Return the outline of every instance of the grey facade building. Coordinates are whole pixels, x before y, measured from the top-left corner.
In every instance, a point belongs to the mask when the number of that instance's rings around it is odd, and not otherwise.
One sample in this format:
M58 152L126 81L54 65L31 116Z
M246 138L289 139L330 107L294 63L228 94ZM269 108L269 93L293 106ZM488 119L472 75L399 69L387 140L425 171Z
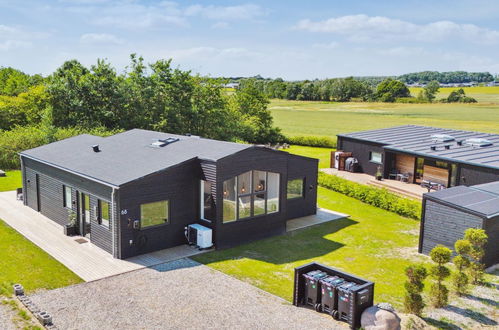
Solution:
M135 129L108 137L80 135L20 153L23 179L24 203L61 225L67 225L71 217L76 217L77 234L89 237L90 241L114 256L121 259L186 243L184 229L187 224L198 223L213 229L213 240L216 248L224 248L285 232L287 219L316 214L318 160L258 146L218 141L192 136L183 136L144 130Z
M499 263L499 182L493 182L469 187L459 186L423 195L423 211L420 230L419 253L428 254L438 243L453 249L456 241L463 238L464 231L469 228L483 228L489 237L486 247L486 252L483 261L487 267Z
M386 179L395 173L408 174L409 182L419 184L424 180L438 183L446 187L462 185L473 185L491 182L499 180L499 134L493 134L411 125L406 125L381 129L364 131L338 135L338 150L352 152L354 157L358 159L361 171L371 175L375 175L379 167Z

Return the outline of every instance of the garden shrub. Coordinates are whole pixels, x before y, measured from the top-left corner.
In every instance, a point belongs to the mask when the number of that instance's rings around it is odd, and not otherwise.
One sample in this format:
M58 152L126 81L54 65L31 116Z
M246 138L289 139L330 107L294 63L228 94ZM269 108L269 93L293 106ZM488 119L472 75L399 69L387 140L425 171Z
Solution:
M406 275L408 279L405 284L405 288L406 292L404 300L404 305L406 313L411 313L420 316L423 309L425 305L421 295L422 290L423 292L424 285L423 281L427 276L427 272L425 267L420 265L409 265L405 270Z
M329 137L307 136L292 136L290 137L285 137L285 142L295 145L308 146L316 147L337 148L337 143L335 139Z
M467 293L469 278L465 271L468 269L471 263L469 254L471 250L471 243L467 240L457 240L454 246L457 255L453 258L453 262L457 269L457 272L453 275L452 279L453 289L458 295L462 295Z
M430 270L430 275L435 281L432 285L430 291L430 299L432 303L433 307L440 308L446 306L448 302L448 288L442 283L446 278L450 276L450 270L444 265L449 262L452 254L452 251L448 248L441 245L438 245L430 251L430 257L437 265L432 266Z
M419 220L421 215L421 203L415 200L399 196L383 188L372 187L347 180L337 176L319 172L318 183L321 186L343 194L379 208L393 212L402 216L414 219Z
M471 263L468 269L472 280L474 284L478 284L482 281L485 267L481 261L485 253L484 247L488 239L487 235L483 229L474 228L470 228L465 231L464 239L470 242L471 246L469 253L469 255L471 258Z
M0 131L0 169L20 169L19 152L73 136L85 133L102 136L108 136L116 133L119 131L113 131L102 128L96 128L88 130L80 128L55 128L51 126L27 126L23 127L17 127L9 131Z

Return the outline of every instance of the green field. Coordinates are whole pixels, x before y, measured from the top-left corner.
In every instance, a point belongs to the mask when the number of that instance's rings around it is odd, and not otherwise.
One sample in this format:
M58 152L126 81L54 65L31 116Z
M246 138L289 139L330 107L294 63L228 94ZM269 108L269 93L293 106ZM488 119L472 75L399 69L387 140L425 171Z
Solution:
M216 251L193 258L213 268L245 281L288 300L292 300L293 284L293 268L312 261L316 261L351 272L376 282L376 302L388 301L401 308L403 293L403 284L405 280L404 268L414 260L426 260L426 258L417 255L417 246L419 222L411 220L366 204L354 199L324 188L319 188L318 204L322 207L348 214L352 217L331 222L229 249Z
M272 100L269 107L274 118L275 125L281 128L284 134L289 136L302 135L328 136L334 138L336 134L362 130L382 128L407 124L433 126L456 129L480 131L484 132L499 133L499 104L443 104L439 103L429 104L417 104L350 102L346 103L307 101Z
M292 146L288 149L284 150L285 151L302 156L308 157L315 158L319 159L319 168L328 168L330 164L330 159L331 151L334 151L334 149L326 148L322 148L303 146Z
M0 294L11 294L11 289L13 284L18 283L22 284L28 293L32 292L38 289L52 289L82 282L80 278L63 265L21 235L9 226L0 219Z
M494 103L499 104L499 86L492 87L462 87L468 97L469 96L475 98L478 102L483 103ZM446 98L452 91L459 89L459 87L447 87L443 88L440 88L438 93L436 96L437 100L442 98ZM412 96L417 96L422 88L412 88L411 86L410 91Z
M10 171L6 171L6 176L4 177L0 177L0 192L5 191L16 190L14 189L22 187L21 174L22 173L18 170L14 170Z

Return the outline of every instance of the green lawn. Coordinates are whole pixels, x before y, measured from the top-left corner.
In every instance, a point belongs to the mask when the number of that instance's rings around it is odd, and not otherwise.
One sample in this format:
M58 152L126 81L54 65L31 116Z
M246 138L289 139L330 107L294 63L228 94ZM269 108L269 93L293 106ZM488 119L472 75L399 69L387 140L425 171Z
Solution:
M293 145L288 149L283 150L287 151L293 154L319 159L319 168L325 168L329 167L330 163L330 153L335 149L301 146L297 146Z
M14 190L17 188L23 187L22 186L21 172L18 170L14 170L10 171L6 171L6 176L4 177L0 177L0 192L3 191L7 191Z
M230 249L217 251L194 257L197 261L207 264L213 268L250 283L262 289L291 301L293 288L293 268L314 260L349 272L376 282L375 301L389 301L398 307L402 304L404 276L404 269L413 259L425 261L425 257L417 256L417 246L419 222L367 205L354 199L323 188L319 188L319 205L325 208L350 214L350 218L335 221L280 236L258 241Z
M498 85L493 87L463 87L462 89L465 91L466 95L475 98L478 102L483 103L494 103L499 104L499 89ZM459 89L459 87L443 87L445 88L440 88L438 93L436 96L437 100L442 98L446 98L452 91ZM422 89L417 87L411 87L410 90L412 96L417 96Z
M63 265L32 243L2 221L0 219L0 294L4 293L11 294L11 289L13 284L18 283L22 284L28 293L38 289L52 289L82 282L80 278Z
M275 125L281 128L283 133L290 136L299 135L325 136L334 137L338 134L349 132L408 124L434 126L447 128L499 133L499 104L411 104L352 102L343 103L329 102L305 101L272 100L269 107L274 118Z

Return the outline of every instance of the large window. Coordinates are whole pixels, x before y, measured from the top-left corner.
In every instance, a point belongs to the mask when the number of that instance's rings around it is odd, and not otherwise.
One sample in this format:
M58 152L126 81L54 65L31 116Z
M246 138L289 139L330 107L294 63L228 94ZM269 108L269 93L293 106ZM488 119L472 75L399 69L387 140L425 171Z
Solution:
M382 153L378 152L370 152L370 161L375 163L382 164Z
M304 180L305 179L301 178L300 179L296 179L288 180L287 185L287 199L290 199L303 197L304 185Z
M98 223L108 228L109 228L110 220L110 205L107 201L98 200Z
M141 204L141 228L145 228L165 224L169 224L169 203L168 199L163 201L153 202L154 203Z
M202 180L201 183L201 219L212 221L215 219L215 205L212 192L212 185L210 182Z
M225 223L233 221L276 212L279 212L279 189L280 175L276 173L254 170L243 173L234 178L224 181L223 186L223 222Z
M68 208L72 208L72 199L71 188L67 186L64 185L63 188L63 201L64 207Z

